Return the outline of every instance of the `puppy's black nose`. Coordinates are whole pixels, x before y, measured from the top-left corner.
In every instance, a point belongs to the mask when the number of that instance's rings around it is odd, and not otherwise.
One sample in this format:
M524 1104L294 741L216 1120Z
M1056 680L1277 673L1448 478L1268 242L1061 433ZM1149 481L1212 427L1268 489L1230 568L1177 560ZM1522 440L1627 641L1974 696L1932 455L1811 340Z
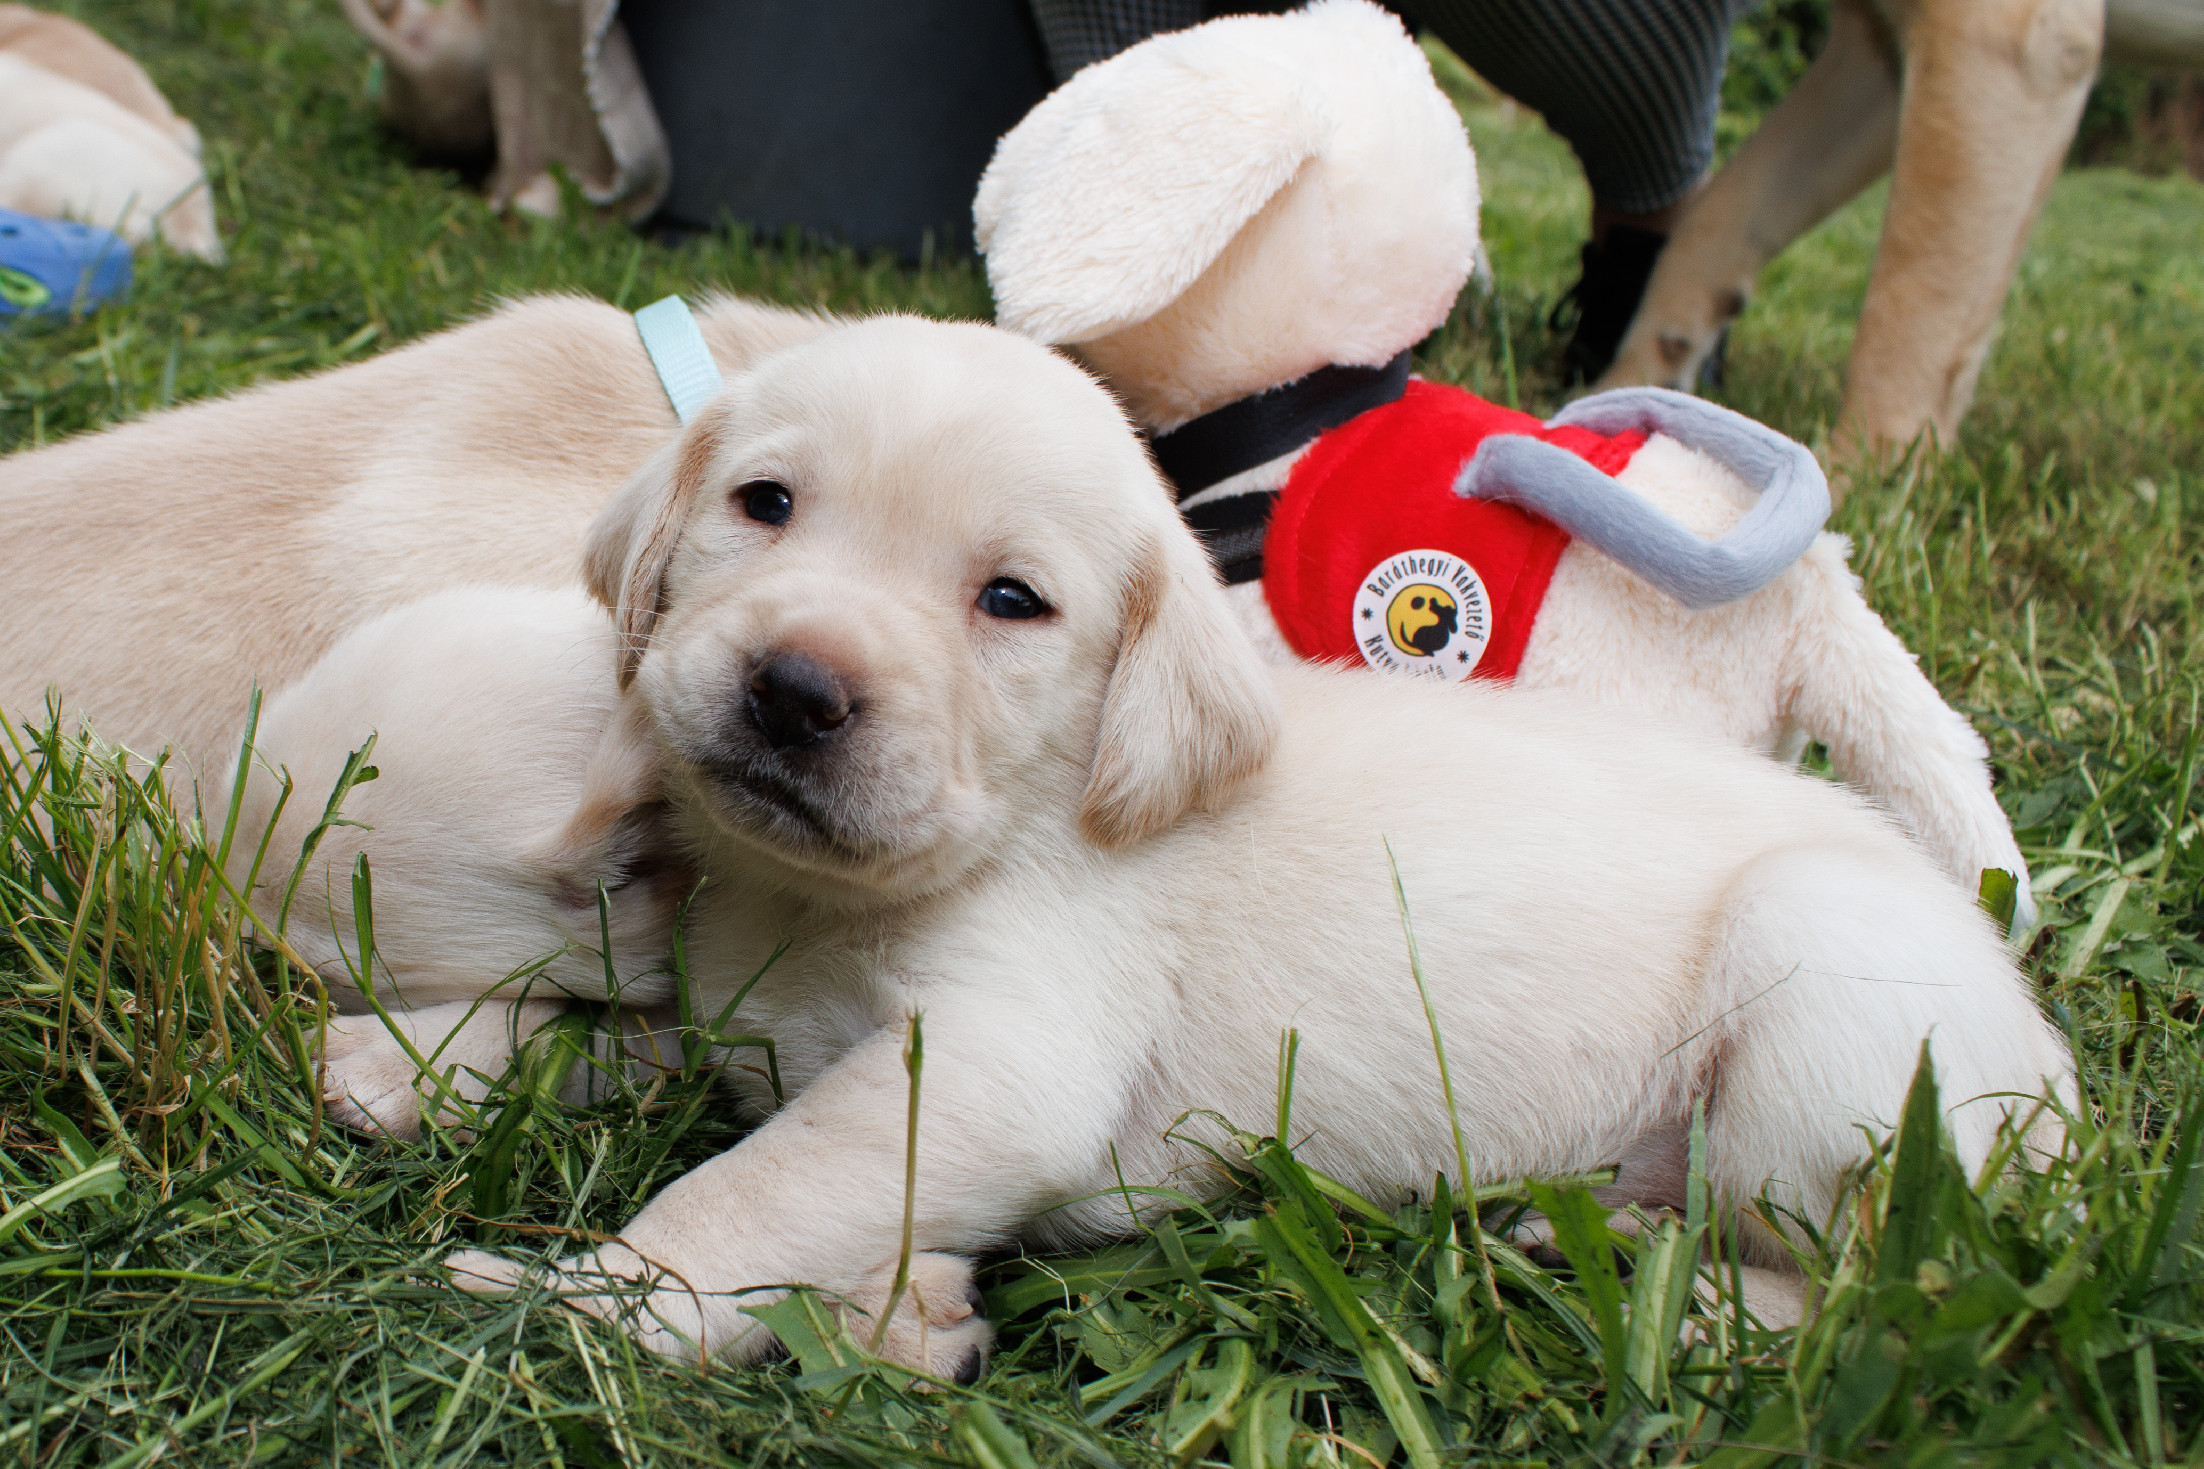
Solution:
M781 653L770 656L755 669L749 682L748 703L751 720L773 749L795 748L815 743L847 721L852 711L847 689L834 672L816 660L800 653Z

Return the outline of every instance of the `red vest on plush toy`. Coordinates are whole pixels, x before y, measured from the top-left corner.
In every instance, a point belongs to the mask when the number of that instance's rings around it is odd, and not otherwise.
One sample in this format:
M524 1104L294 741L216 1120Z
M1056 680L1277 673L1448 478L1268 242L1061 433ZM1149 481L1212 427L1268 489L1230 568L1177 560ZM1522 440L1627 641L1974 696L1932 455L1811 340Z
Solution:
M1305 658L1369 663L1380 668L1446 678L1513 678L1557 563L1571 536L1551 522L1514 506L1456 496L1455 479L1484 438L1501 433L1531 435L1574 452L1607 475L1618 474L1647 439L1642 432L1609 437L1576 427L1548 428L1534 417L1487 402L1461 389L1412 380L1399 400L1366 411L1319 436L1295 466L1272 511L1262 553L1264 590L1275 620L1287 641Z

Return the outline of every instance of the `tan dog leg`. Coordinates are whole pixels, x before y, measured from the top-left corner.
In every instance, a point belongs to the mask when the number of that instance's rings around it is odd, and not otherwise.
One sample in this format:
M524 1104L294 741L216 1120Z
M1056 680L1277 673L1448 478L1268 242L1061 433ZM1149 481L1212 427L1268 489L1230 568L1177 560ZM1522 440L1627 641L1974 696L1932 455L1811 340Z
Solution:
M385 123L431 153L462 156L486 152L493 144L485 24L481 0L342 0L346 16L382 55L385 63L381 109Z
M1850 364L1841 430L1870 447L1906 444L1927 428L1948 441L1968 404L2025 240L2070 142L2100 56L2105 0L1919 0L1898 14L1906 55L1900 134L1888 212Z
M1899 96L1898 67L1886 33L1863 0L1837 0L1828 45L1797 85L1686 212L1656 268L1639 311L1598 389L1649 384L1688 390L1725 324L1745 308L1760 270L1780 251L1890 168L1896 145Z

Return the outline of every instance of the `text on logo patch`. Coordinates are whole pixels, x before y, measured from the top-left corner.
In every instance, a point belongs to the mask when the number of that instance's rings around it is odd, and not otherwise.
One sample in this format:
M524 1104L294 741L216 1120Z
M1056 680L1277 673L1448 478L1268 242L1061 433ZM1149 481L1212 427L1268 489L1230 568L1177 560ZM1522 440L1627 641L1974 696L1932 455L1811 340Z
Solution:
M1378 564L1362 579L1352 610L1356 646L1367 665L1383 670L1453 680L1469 677L1492 638L1492 613L1485 585L1475 569L1460 558L1442 550L1424 549L1401 552Z

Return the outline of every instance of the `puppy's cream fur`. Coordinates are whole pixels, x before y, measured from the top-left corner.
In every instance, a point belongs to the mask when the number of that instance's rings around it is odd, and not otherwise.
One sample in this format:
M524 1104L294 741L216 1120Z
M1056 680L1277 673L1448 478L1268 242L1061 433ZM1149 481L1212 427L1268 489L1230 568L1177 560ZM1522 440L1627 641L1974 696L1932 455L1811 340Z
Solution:
M1460 120L1397 19L1362 0L1323 0L1291 15L1231 18L1151 40L1078 73L1005 137L978 190L974 217L1004 326L1073 347L1156 433L1327 364L1382 364L1443 322L1468 274L1477 243L1476 173ZM1991 789L1983 741L1940 697L1860 595L1841 537L1825 534L1792 569L1753 596L1709 610L1689 612L1585 543L1565 550L1516 677L1521 687L1571 689L1793 761L1809 739L1824 742L1841 773L1898 817L1953 877L1972 889L1986 867L2020 878L2019 929L2032 921L2025 862ZM1657 435L1619 480L1709 538L1726 531L1752 502L1752 492L1720 464ZM1291 658L1257 582L1228 592L1255 641L1275 659ZM1282 486L1300 456L1293 453L1208 489L1187 504Z
M207 782L205 803L219 810L251 685L270 689L244 832L257 838L273 799L272 767L288 764L298 785L262 877L285 878L346 754L379 729L381 780L356 790L350 812L377 829L333 831L301 886L288 930L346 1008L359 1009L338 943L353 947L349 867L360 850L374 863L386 1003L426 1008L407 1023L447 1026L508 973L570 944L577 946L534 986L604 997L593 893L657 851L649 799L606 745L614 672L606 623L572 594L584 531L599 507L679 428L627 314L597 301L542 296L361 364L163 413L0 462L0 717L38 719L52 690L68 718L147 756L166 746ZM400 1136L419 1128L411 1062L372 1018L335 1023L323 1068L339 1118ZM827 328L825 319L723 298L701 302L700 327L723 370ZM616 970L630 985L663 953L667 872L620 890L613 903ZM502 999L478 1012L449 1055L501 1055L519 1026ZM487 581L452 601L418 600ZM333 653L347 631L389 616ZM277 894L253 895L266 921Z
M250 685L278 688L301 676L344 633L368 618L445 588L483 582L550 591L574 584L585 527L610 496L679 428L627 312L579 297L536 297L360 364L159 413L134 423L0 460L0 714L36 718L52 688L105 738L149 754L167 744L202 774L229 761ZM724 371L826 328L818 317L721 298L701 304L701 330Z
M597 886L609 888L616 971L640 975L662 957L683 873L656 833L658 782L642 744L620 726L635 713L623 707L611 676L614 645L609 618L578 588L557 592L463 587L427 598L355 628L306 674L264 703L237 827L255 842L275 823L252 899L257 913L270 922L307 834L318 824L347 754L372 738L375 778L354 787L302 876L289 918L289 943L336 991L350 991L356 957L349 874L363 852L372 862L381 998L396 1008L422 1008L481 995L486 982L565 946L574 950L542 971L550 991L604 997ZM239 842L231 862L240 877L254 858ZM293 789L276 817L285 774ZM393 926L394 908L415 921Z
M1923 1040L1933 1049L1960 1155L1978 1165L2015 1098L2071 1087L2068 1059L1972 899L1854 796L1713 740L1670 733L1563 693L1403 680L1260 661L1145 456L1106 396L1062 359L990 329L881 319L788 350L737 380L606 509L589 554L596 591L627 620L625 675L645 707L679 829L709 875L689 945L705 1003L722 1003L782 939L793 945L744 1005L741 1024L773 1034L793 1099L737 1147L666 1188L608 1248L558 1264L560 1283L597 1311L606 1273L656 1282L635 1328L657 1350L754 1356L766 1334L742 1309L788 1281L863 1295L899 1250L907 1086L901 1055L909 1015L925 1016L915 1227L918 1248L949 1260L1018 1240L1059 1247L1126 1231L1124 1184L1200 1187L1201 1157L1165 1136L1187 1108L1269 1117L1280 1031L1302 1034L1293 1122L1308 1161L1377 1200L1396 1200L1452 1165L1455 1151L1392 889L1396 861L1480 1179L1564 1172L1662 1152L1697 1100L1708 1103L1710 1181L1729 1210L1762 1191L1824 1219L1872 1128L1892 1126ZM838 681L849 715L815 738L778 735L751 711L768 660L800 654ZM891 1349L941 1374L970 1369L984 1325ZM1031 586L1050 610L1027 621L988 616L979 594L1004 576ZM525 1268L472 1250L450 1260L462 1283L500 1290ZM748 516L749 485L785 485L793 511L778 527Z
M93 88L160 129L195 156L201 151L201 141L193 124L179 116L135 60L89 27L66 16L20 4L0 3L0 49L53 73Z
M113 229L134 244L158 235L175 249L213 261L223 258L210 193L199 161L199 136L128 56L77 21L15 5L0 5L0 207L50 217L72 219Z

